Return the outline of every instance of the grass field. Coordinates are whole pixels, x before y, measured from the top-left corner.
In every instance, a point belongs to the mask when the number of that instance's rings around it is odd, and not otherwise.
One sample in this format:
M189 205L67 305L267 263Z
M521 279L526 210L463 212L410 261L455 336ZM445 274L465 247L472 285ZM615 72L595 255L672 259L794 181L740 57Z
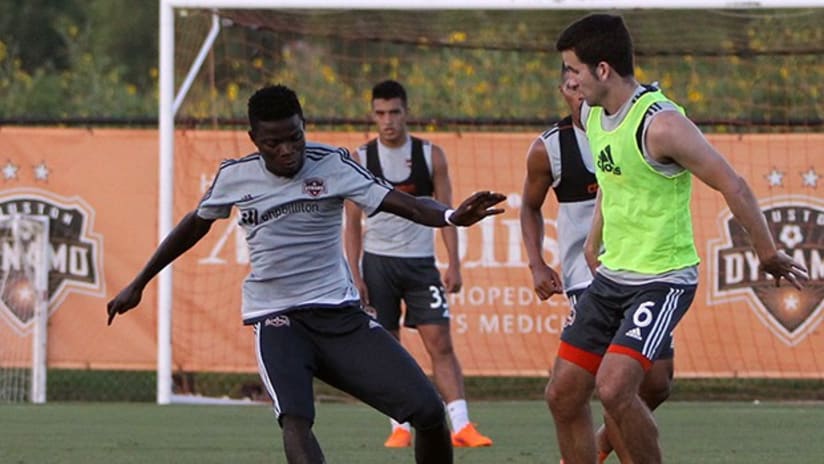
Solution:
M113 464L148 463L152 464L263 463L284 462L279 431L267 406L161 406L133 403L53 403L45 405L0 405L0 462L7 464ZM821 463L824 458L824 442L821 438L821 426L824 422L824 404L818 403L670 402L657 413L666 463L770 463ZM494 438L495 446L483 449L456 449L454 462L475 464L534 463L557 463L559 457L550 416L542 402L475 402L470 404L472 416L482 431ZM329 463L365 464L414 462L411 449L389 450L381 447L389 424L379 413L359 404L323 403L318 405L316 431Z

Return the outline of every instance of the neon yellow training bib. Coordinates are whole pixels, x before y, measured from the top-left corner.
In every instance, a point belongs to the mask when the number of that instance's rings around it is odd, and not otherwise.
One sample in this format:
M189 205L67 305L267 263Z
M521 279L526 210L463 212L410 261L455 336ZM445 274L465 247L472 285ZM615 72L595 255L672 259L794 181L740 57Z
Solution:
M592 107L586 122L586 130L596 165L596 176L602 193L601 208L604 222L602 235L605 251L601 258L602 264L611 270L622 270L648 274L659 274L697 264L699 260L694 242L690 208L691 186L691 174L685 170L671 176L658 172L645 160L641 150L639 130L648 109L658 102L671 102L659 91L651 91L641 95L633 104L623 121L612 131L602 130L601 123L603 107Z

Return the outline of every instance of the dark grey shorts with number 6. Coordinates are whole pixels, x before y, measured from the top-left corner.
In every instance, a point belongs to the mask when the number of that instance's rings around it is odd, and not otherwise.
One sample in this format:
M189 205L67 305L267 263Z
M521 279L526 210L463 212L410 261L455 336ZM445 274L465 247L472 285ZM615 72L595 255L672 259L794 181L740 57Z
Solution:
M561 337L562 342L599 357L604 355L608 350L627 353L643 362L672 357L671 337L672 332L687 310L695 295L696 285L682 285L660 282L638 285L623 285L597 274L590 286L579 296Z

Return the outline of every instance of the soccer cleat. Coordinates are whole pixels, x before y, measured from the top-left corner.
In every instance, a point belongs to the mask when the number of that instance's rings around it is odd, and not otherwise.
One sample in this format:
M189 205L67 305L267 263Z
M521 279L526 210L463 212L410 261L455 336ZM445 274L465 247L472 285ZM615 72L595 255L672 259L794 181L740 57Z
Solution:
M395 428L385 442L384 446L388 448L403 448L411 446L412 440L412 436L411 432L403 428L397 427L399 428Z
M452 443L454 447L481 447L492 446L493 442L490 438L479 433L471 422L459 431L452 434Z

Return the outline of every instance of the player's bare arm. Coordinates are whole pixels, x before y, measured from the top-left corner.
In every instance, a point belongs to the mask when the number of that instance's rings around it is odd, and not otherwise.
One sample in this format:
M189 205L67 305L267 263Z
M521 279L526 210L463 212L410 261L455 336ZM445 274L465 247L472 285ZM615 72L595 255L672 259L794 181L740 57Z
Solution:
M364 304L369 304L368 290L360 272L360 262L362 255L363 248L362 211L355 203L349 200L344 200L345 225L344 230L344 247L348 264L353 277L353 280L360 294L361 300ZM360 163L360 157L357 150L353 150L349 156L357 163Z
M462 286L462 278L460 270L460 262L458 248L458 239L457 230L453 227L445 227L440 230L448 256L448 267L443 276L444 289L449 293L458 292ZM452 190L446 157L440 146L432 145L432 179L434 190L434 198L448 207L452 206Z
M447 222L446 214L448 210L447 206L433 199L418 197L396 190L391 190L384 198L378 210L395 214L420 224L432 227L444 227L449 225L464 226L470 226L480 221L486 217L503 213L503 208L492 208L505 200L506 196L498 192L482 191L476 192L466 199L449 214L449 222Z
M584 257L591 272L594 276L597 268L600 264L599 256L601 251L603 226L603 217L601 211L601 199L602 193L600 188L596 195L596 200L593 214L591 227L584 244Z
M546 264L543 255L544 223L543 213L541 209L553 180L546 149L540 139L536 139L530 146L527 156L527 172L524 184L520 217L523 241L527 254L529 266L533 279L534 288L539 298L546 300L554 294L563 291L560 276Z
M647 131L646 141L650 156L661 162L675 162L691 172L704 183L721 193L735 218L748 233L760 261L762 270L774 276L778 285L782 276L797 288L801 288L800 281L807 278L806 269L793 261L790 257L777 249L763 214L752 191L744 179L738 175L721 154L717 152L689 119L677 112L669 111L660 114L652 120Z
M112 323L116 315L125 313L138 305L141 299L143 290L150 280L169 264L193 246L207 234L214 220L200 218L194 210L185 215L158 247L147 263L130 284L120 291L107 305L108 325Z

